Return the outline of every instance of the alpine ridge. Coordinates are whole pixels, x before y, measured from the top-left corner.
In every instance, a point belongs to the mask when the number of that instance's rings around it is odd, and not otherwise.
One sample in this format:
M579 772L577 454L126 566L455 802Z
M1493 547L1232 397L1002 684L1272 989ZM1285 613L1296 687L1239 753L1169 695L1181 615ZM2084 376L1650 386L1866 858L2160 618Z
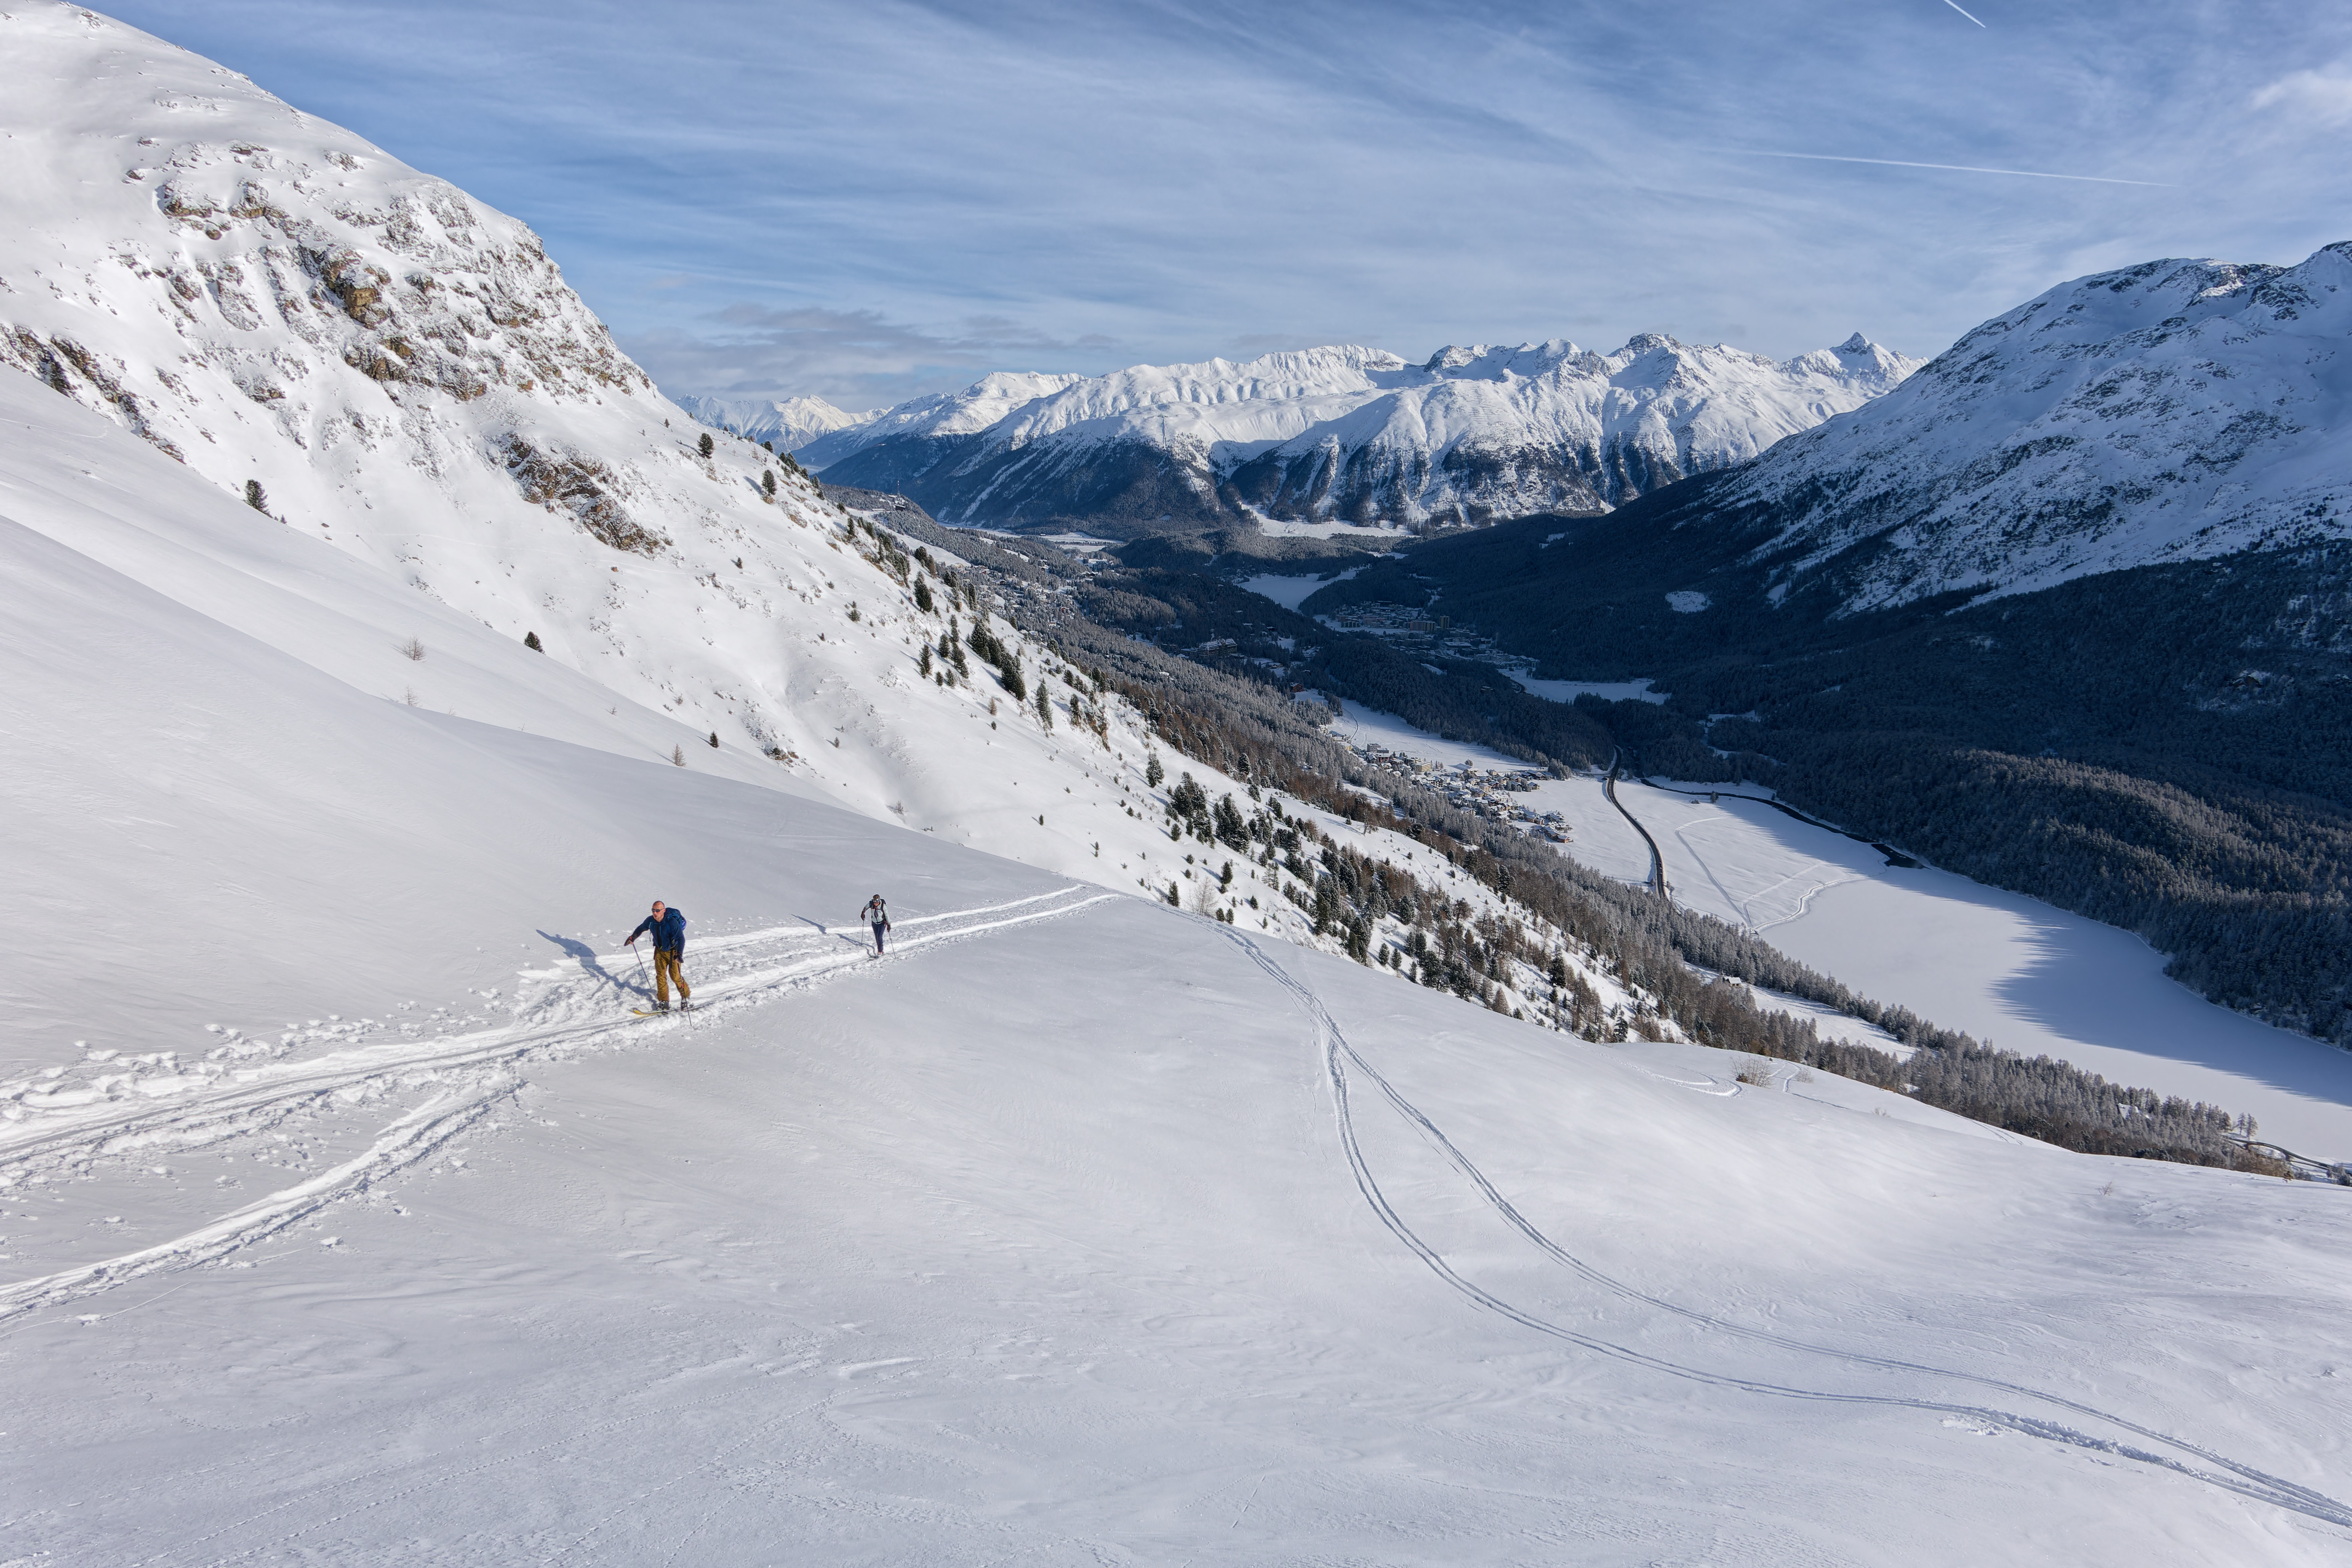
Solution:
M1418 365L1382 350L1343 344L1269 354L1247 361L1136 367L1098 376L993 374L960 393L922 397L809 442L801 458L832 483L907 494L948 523L1037 531L1079 525L1118 534L1181 531L1264 519L1432 531L1544 512L1596 514L1688 476L1729 467L1897 386L1918 363L1855 335L1842 344L1784 361L1645 333L1607 355L1566 342L1445 347ZM718 409L712 422L748 435L754 421Z
M2352 395L2339 364L2352 325L2352 241L2326 247L2294 267L2164 258L2069 281L1975 328L1894 392L1771 449L1711 499L1717 507L1769 517L1773 531L1753 558L1772 557L1775 593L1818 581L1853 611L1953 593L2018 593L2104 572L2342 542L2352 530L2352 477L2342 458Z
M699 422L767 446L781 454L794 453L824 436L868 424L889 410L876 409L859 413L845 412L820 397L802 396L781 400L748 399L682 395L675 399L678 406Z

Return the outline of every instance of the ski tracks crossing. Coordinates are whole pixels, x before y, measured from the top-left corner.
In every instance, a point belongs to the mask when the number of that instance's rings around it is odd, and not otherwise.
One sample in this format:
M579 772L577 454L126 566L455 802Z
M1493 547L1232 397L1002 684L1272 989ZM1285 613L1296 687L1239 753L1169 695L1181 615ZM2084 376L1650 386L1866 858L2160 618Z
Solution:
M144 1274L215 1260L423 1160L522 1086L526 1063L624 1043L631 1035L676 1032L705 1014L750 1008L839 975L893 965L926 949L1071 914L1120 896L1090 887L1073 886L1010 901L897 920L888 953L877 958L864 930L797 923L698 941L693 1011L643 1018L628 1011L643 991L612 954L530 974L531 984L503 1026L416 1040L399 1040L244 1068L170 1092L43 1110L0 1126L0 1175L85 1163L92 1159L209 1145L276 1125L289 1116L363 1102L392 1091L426 1089L425 1097L381 1130L364 1152L163 1244L0 1287L0 1320L95 1293Z
M1338 1134L1356 1186L1382 1225L1444 1284L1481 1308L1543 1335L1626 1363L1692 1382L1764 1395L1835 1405L1901 1408L1968 1421L2157 1468L2346 1531L2352 1531L2352 1505L2230 1458L2208 1448L2072 1399L1984 1375L1801 1341L1711 1316L1642 1291L1579 1259L1525 1217L1435 1123L1354 1048L1311 986L1292 975L1247 936L1231 930L1224 933L1295 1000L1312 1024L1332 1099ZM1899 1394L1812 1389L1690 1365L1579 1331L1506 1300L1461 1274L1397 1212L1357 1140L1351 1072L1376 1088L1384 1101L1460 1175L1499 1218L1547 1258L1591 1285L1714 1332L1871 1372L1954 1381L2111 1427L2137 1442L2096 1436L2051 1417Z

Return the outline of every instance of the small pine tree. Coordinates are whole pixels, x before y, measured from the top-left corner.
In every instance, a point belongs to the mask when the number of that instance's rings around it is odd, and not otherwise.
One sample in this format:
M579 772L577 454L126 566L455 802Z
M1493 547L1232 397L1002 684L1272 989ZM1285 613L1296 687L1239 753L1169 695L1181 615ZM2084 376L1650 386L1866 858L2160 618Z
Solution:
M773 469L763 469L761 479L763 493L769 500L772 500L776 493L777 483Z
M924 678L932 677L932 649L928 642L921 646L919 660L919 671Z
M1158 787L1165 778L1165 770L1159 754L1155 752L1148 755L1145 775L1148 787Z
M676 765L683 768L686 764L681 744L674 745L672 762Z
M712 749L719 749L721 744L718 734L715 731L710 733L708 742Z
M245 500L251 509L268 513L268 500L265 491L259 480L248 479L245 485Z
M1042 683L1036 691L1034 704L1042 728L1049 732L1054 729L1053 710L1047 689Z
M1181 889L1176 882L1171 881L1168 889L1166 899L1170 905L1181 908Z
M544 652L541 642L535 631L527 631L523 639L524 645L533 651Z
M934 613L935 603L926 580L919 576L916 583L914 595L918 609L925 613Z
M698 443L698 453L705 459L711 458L715 449L712 436L706 431L700 437Z

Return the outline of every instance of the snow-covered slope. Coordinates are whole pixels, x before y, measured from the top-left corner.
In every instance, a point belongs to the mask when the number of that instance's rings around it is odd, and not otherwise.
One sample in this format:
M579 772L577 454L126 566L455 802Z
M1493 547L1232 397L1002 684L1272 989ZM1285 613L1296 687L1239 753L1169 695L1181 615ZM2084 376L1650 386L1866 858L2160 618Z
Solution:
M5 1556L53 1563L1157 1562L1663 1560L2332 1562L2352 1542L2352 1489L2335 1387L2352 1219L2329 1187L2070 1155L1839 1080L1688 1047L1578 1042L1303 946L1285 900L1217 921L1108 889L1182 879L1139 779L1144 737L1116 703L1100 738L1070 723L1068 672L997 624L1057 701L1052 730L974 686L920 679L916 645L937 634L874 541L736 440L704 459L511 224L164 45L62 5L0 16L4 318L44 379L0 369L0 855L17 894L24 956L0 982L0 1348ZM163 125L149 114L204 114L230 163L268 176L201 226L77 179ZM627 928L655 895L687 909L696 1014L646 1021ZM877 889L893 901L896 952L874 960L851 911ZM1479 888L1402 840L1384 847L1480 914ZM253 291L246 326L209 289L233 263ZM217 172L209 146L157 139L156 158ZM371 346L417 374L366 375Z
M1769 508L1777 528L1759 555L1790 556L1774 572L1783 588L1828 571L1851 608L1891 605L1951 590L2028 591L2093 573L2344 538L2352 528L2352 475L2343 459L2352 393L2341 365L2352 333L2352 243L2327 247L2294 268L2179 259L2155 261L2066 283L1977 328L1890 395L1775 448L1714 499L1721 506Z
M826 799L886 822L1151 899L1175 886L1267 931L1308 941L1309 918L1279 894L1281 873L1244 862L1213 900L1144 781L1152 744L1145 719L1000 619L992 624L1035 683L1024 706L979 663L956 680L926 672L930 649L975 619L936 576L961 564L940 553L922 574L761 448L696 426L618 353L524 227L184 51L78 9L50 5L0 17L0 43L23 89L1 103L0 333L32 375L0 367L0 515L375 698ZM29 1040L74 1030L70 1007L19 1016ZM1401 839L1381 852L1442 878L1440 857ZM1247 785L1191 763L1213 799ZM1008 407L1044 384L1004 377ZM935 415L937 428L973 416L969 404ZM1074 721L1080 701L1101 719L1099 733ZM929 578L934 607L917 607L917 578Z
M769 447L778 453L793 453L823 436L866 425L889 411L877 409L858 413L845 412L820 397L802 396L782 400L753 400L684 395L676 398L677 405L698 421Z
M1560 341L1510 348L1446 348L1418 366L1381 351L1345 345L1277 353L1245 362L1137 367L1093 378L992 376L963 393L929 397L810 444L804 459L834 482L905 492L948 521L1010 526L1070 519L1192 525L1250 516L1422 525L1486 521L1539 511L1596 512L1688 475L1733 465L1897 385L1916 363L1855 335L1844 344L1780 363L1723 346L1694 346L1647 334L1604 356Z
M189 53L86 12L45 3L0 16L12 89L0 103L0 344L17 369L1 370L0 510L379 697L546 733L541 688L472 676L482 637L564 676L565 738L639 756L682 756L692 769L813 785L856 811L1135 888L1157 826L1129 816L1118 786L1144 759L1140 728L1122 712L1086 756L1026 718L994 727L991 689L939 686L918 672L919 647L947 629L808 487L750 443L723 438L702 458L696 426L622 356L522 226ZM1013 782L1070 803L1041 826Z

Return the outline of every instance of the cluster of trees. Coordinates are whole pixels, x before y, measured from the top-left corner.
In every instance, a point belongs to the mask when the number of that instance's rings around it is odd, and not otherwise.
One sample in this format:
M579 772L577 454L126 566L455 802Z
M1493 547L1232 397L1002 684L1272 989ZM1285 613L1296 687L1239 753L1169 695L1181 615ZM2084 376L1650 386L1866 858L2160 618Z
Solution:
M1026 702L1028 689L1017 651L999 638L988 626L983 612L981 619L976 619L963 644L994 668L1000 684L1016 702Z

